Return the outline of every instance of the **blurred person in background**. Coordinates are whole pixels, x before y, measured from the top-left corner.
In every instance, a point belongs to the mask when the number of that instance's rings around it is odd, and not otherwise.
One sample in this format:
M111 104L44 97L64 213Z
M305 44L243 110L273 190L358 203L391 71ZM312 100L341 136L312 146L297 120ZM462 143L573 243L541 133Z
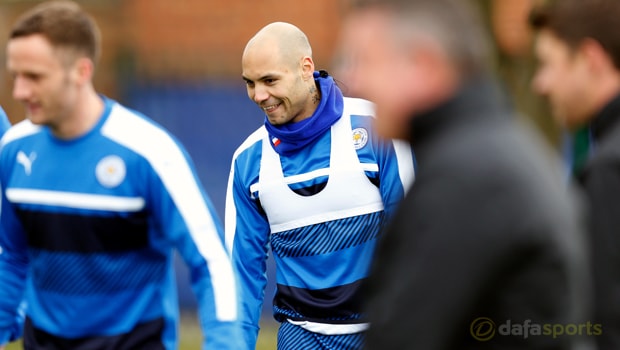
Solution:
M234 153L230 173L225 216L226 243L240 276L242 301L242 319L247 347L254 350L259 328L259 320L265 292L267 254L270 246L275 261L277 290L273 302L273 315L280 324L277 340L278 349L359 349L362 345L367 324L360 308L359 286L367 275L369 265L381 228L393 213L413 179L414 163L412 152L406 143L382 139L372 129L373 104L365 100L344 97L333 79L327 72L315 70L311 47L305 34L293 24L278 22L265 26L247 43L242 58L242 76L246 84L249 98L265 113L264 124L248 137Z
M11 123L4 109L0 106L0 139L2 136L10 127ZM0 77L4 78L4 75Z
M2 208L0 221L0 345L22 336L25 349L176 349L179 315L173 266L173 248L177 249L189 268L199 307L198 312L205 336L204 349L240 349L242 340L237 316L238 302L234 270L224 245L222 224L198 180L191 160L181 144L165 130L147 118L96 92L92 80L100 48L99 30L94 20L75 3L68 1L43 2L22 15L11 29L7 47L7 69L13 80L13 97L25 106L27 119L10 128L2 139L0 154L0 180L2 191Z
M0 137L10 128L11 124L3 108L1 106L0 108Z
M569 193L563 183L559 160L535 130L517 118L490 71L488 41L475 10L464 0L354 0L342 28L340 50L349 55L349 83L356 92L377 104L376 126L384 137L408 140L416 152L417 165L416 180L379 242L369 278L363 288L370 325L367 337L367 349L572 349L591 340L586 337L555 337L550 334L526 335L522 328L532 324L580 324L586 328L590 283L579 206L573 192ZM506 334L499 325L522 325L521 333Z
M574 135L574 149L572 167L576 182L584 189L589 205L590 241L595 291L595 312L593 321L603 325L603 334L597 338L600 349L620 349L620 32L616 29L620 15L620 0L562 0L549 2L533 9L529 21L538 34L534 52L540 64L532 82L534 91L547 98L556 121Z

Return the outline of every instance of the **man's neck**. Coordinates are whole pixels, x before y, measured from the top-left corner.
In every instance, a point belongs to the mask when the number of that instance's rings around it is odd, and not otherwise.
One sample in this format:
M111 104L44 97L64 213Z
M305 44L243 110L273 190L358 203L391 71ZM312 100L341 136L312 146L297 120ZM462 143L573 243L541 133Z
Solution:
M79 102L71 112L69 116L56 126L51 128L53 134L58 138L68 140L76 138L85 134L95 126L103 114L104 106L103 99L92 89L87 89L84 93L82 98L79 98Z

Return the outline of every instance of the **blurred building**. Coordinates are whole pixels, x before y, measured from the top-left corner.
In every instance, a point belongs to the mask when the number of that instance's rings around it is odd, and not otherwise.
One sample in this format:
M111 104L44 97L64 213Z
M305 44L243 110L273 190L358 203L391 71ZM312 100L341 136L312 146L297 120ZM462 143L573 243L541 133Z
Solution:
M173 2L166 0L76 0L94 15L102 30L103 46L101 62L96 77L97 87L103 92L117 98L123 98L125 90L136 84L166 81L197 82L201 83L207 80L236 80L241 83L240 66L241 55L246 42L258 29L272 21L286 21L295 24L307 33L314 47L314 57L318 67L328 68L334 49L340 12L339 2L335 0L319 0L301 5L274 0L249 1L245 0L178 0ZM10 25L18 14L40 2L31 0L0 0L0 36L6 38ZM12 117L17 120L20 112L7 101L8 91L5 87L1 95Z

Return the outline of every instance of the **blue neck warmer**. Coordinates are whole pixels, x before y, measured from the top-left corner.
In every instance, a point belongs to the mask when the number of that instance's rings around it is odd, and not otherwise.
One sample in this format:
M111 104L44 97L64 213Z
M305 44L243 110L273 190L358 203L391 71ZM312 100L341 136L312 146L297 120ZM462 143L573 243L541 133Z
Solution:
M269 134L270 143L276 152L281 155L290 155L309 144L320 136L326 131L341 117L343 110L343 95L331 76L324 71L314 72L315 81L317 82L322 95L319 105L312 116L301 121L293 123L289 123L281 125L273 125L265 118L264 124Z

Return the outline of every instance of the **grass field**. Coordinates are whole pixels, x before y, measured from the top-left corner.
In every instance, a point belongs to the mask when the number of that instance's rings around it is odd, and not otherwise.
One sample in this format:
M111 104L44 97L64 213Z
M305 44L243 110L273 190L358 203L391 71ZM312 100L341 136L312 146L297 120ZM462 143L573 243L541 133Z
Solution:
M201 349L201 343L202 335L195 315L184 315L181 320L179 350L197 350ZM272 350L276 349L276 336L277 330L275 322L264 322L261 326L261 331L259 334L256 350ZM21 350L22 348L18 341L7 346L6 350Z
M194 315L187 315L182 318L180 334L179 350L200 349L202 334ZM276 350L276 345L277 325L274 320L273 322L264 322L261 326L261 330L257 342L256 350Z

